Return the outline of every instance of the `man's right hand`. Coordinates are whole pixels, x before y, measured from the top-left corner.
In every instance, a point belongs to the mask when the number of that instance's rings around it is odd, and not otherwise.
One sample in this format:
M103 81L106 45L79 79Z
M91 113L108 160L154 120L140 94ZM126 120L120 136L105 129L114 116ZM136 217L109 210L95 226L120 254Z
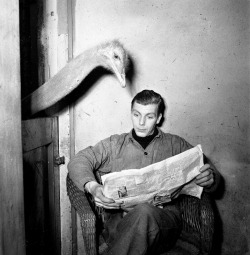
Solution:
M98 183L94 181L91 181L85 184L85 188L94 198L95 204L98 206L103 207L107 209L120 209L122 204L123 203L116 203L113 199L105 197L103 193L103 185L101 185Z

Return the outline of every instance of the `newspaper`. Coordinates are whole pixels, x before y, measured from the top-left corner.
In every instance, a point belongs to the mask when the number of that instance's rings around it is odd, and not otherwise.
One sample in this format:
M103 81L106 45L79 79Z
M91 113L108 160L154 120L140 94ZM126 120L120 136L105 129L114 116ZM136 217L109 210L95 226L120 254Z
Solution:
M115 200L120 202L123 201L125 207L132 207L138 204L147 202L157 206L171 201L181 194L186 194L200 198L203 190L203 188L195 184L194 179L199 173L199 169L203 166L203 155L201 145L197 145L197 146L184 152L159 162L140 169L129 169L111 173L101 176L104 187L104 195Z

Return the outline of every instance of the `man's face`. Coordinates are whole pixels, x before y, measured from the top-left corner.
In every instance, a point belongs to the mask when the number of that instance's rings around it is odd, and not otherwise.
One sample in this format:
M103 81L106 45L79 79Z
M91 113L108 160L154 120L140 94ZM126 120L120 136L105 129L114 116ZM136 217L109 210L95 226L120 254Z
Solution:
M133 127L137 136L141 137L145 137L150 135L154 133L155 126L160 122L162 115L161 113L158 117L158 105L154 104L143 105L136 102L134 102L131 112L131 117L133 125Z

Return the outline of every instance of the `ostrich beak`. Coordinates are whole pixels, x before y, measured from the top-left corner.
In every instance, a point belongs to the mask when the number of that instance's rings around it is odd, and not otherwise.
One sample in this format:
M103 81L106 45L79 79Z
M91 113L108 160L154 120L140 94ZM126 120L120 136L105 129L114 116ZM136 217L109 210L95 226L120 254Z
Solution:
M126 78L124 70L120 75L120 73L115 75L117 76L117 77L123 89L124 88L126 87Z
M125 88L126 86L126 81L125 68L123 67L119 67L112 61L111 60L111 65L114 72L114 73L119 81L121 85L122 88Z

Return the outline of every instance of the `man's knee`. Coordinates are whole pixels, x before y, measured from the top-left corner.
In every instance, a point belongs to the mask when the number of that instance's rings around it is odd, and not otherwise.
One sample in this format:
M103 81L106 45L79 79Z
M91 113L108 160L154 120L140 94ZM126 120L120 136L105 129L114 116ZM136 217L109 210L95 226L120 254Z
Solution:
M151 216L155 214L158 209L154 206L148 203L144 203L137 205L132 211L133 213L141 215L147 215Z
M130 220L135 223L139 223L139 222L146 225L148 224L152 227L157 228L157 226L160 226L160 228L180 228L181 226L181 219L180 215L176 212L167 210L164 210L147 203L143 203L138 205L130 212L127 215Z
M158 211L159 209L154 206L147 203L137 205L129 214L131 215L129 217L133 218L135 222L140 223L146 226L148 224L157 224L158 221L159 223L161 219L159 214Z

